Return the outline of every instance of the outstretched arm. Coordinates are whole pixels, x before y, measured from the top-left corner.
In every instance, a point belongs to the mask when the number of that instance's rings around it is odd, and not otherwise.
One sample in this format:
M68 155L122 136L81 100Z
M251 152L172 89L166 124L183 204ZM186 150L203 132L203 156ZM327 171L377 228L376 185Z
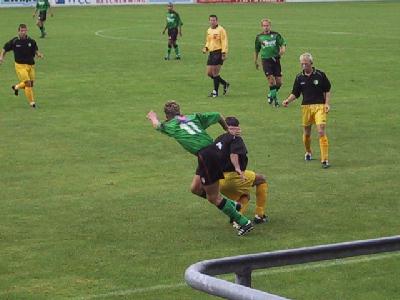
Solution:
M4 59L6 52L3 48L0 53L0 65L4 60Z
M147 117L150 121L151 122L153 127L156 128L161 124L159 120L158 119L157 115L154 111L150 111L147 115Z

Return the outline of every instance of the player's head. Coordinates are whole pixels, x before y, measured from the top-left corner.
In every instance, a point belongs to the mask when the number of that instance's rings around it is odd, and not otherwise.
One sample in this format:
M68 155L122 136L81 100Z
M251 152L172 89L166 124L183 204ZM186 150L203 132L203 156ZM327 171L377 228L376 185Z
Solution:
M170 1L167 5L168 12L169 11L173 11L173 3L171 2Z
M25 24L20 24L18 27L18 33L20 37L25 37L27 34L28 28L27 30L27 25Z
M271 20L266 18L264 19L262 19L261 22L261 27L263 28L263 32L269 32L271 29Z
M218 18L215 14L211 14L209 17L209 22L211 27L213 28L217 27L218 23Z
M305 53L301 54L299 58L301 66L304 71L309 72L312 70L313 62L313 58L311 54L312 53Z
M225 121L228 126L232 126L237 127L239 126L239 121L236 117L232 116L230 116L225 118Z
M169 120L180 114L180 108L179 104L175 101L173 100L169 100L171 101L167 101L164 106L164 110L167 120Z

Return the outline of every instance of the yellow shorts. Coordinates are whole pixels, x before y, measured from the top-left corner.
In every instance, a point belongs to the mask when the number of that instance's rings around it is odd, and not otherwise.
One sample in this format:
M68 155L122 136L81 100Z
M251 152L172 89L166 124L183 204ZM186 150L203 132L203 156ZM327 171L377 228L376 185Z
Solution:
M34 65L22 64L15 63L15 68L17 76L20 81L21 82L30 81L34 81L35 79L35 70Z
M325 111L324 104L312 104L310 105L302 105L302 122L303 126L309 126L313 124L319 125L322 124L326 124L327 120L327 114Z
M239 200L241 196L245 194L248 195L250 194L250 190L254 183L256 175L253 171L246 170L244 173L246 180L243 181L240 177L236 172L224 172L224 179L219 179L220 189L221 193L227 197L235 201Z

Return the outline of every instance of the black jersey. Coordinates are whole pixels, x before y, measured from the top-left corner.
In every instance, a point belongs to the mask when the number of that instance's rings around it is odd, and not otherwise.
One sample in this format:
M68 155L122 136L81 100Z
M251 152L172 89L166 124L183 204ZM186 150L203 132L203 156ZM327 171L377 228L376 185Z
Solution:
M237 154L239 157L239 161L240 167L242 171L246 170L248 162L247 149L243 140L241 137L236 136L226 133L221 135L215 140L215 144L220 151L219 152L221 162L221 166L224 172L231 172L236 170L232 163L230 159L230 154Z
M317 104L325 104L325 93L330 91L331 86L330 82L325 73L314 68L310 76L305 75L304 72L298 74L294 82L292 93L297 98L302 94L303 96L302 105Z
M35 65L34 58L38 49L36 41L28 37L21 39L19 37L15 37L9 41L4 45L3 49L7 52L12 50L14 52L14 56L15 62L19 64Z

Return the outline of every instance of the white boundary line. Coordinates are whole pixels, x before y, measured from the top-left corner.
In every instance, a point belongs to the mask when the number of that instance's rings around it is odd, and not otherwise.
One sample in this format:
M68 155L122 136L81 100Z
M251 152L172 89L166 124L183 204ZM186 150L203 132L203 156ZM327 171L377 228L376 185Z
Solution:
M327 261L281 267L277 267L261 271L254 271L251 277L257 277L272 274L288 273L291 272L323 268L367 262L399 256L400 252L392 252L388 253L376 254L369 256L363 256L344 259L331 260ZM181 283L166 285L157 285L144 288L140 288L117 291L83 297L72 298L76 300L83 300L105 298L115 296L125 296L146 293L156 291L162 291L187 287L186 283L181 282ZM235 276L231 275L219 276L226 280L233 280Z

